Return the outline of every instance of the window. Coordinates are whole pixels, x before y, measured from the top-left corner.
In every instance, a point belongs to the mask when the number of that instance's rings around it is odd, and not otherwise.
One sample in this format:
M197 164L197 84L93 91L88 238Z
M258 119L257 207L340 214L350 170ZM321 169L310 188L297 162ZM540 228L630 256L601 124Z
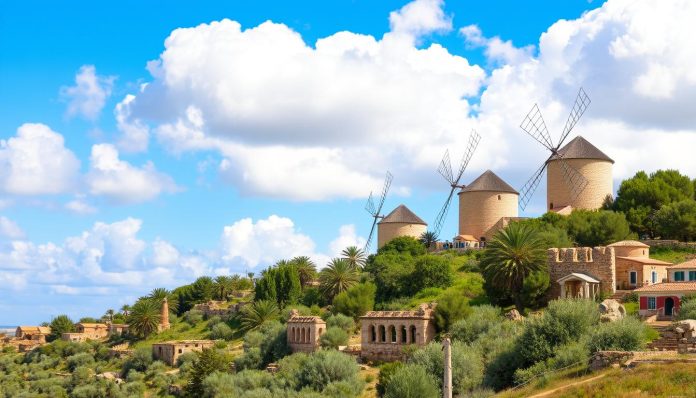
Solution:
M630 277L630 284L632 285L636 285L637 283L637 272L635 271L630 271L629 275Z
M648 297L647 301L649 310L655 310L656 308L656 298L654 297Z
M688 276L689 276L689 280L692 281L696 280L696 271L689 271Z
M684 271L678 271L674 273L674 280L677 281L684 281Z
M498 200L501 200L501 195L497 195Z
M657 283L657 273L656 271L652 271L651 276L652 274L652 284L653 284Z

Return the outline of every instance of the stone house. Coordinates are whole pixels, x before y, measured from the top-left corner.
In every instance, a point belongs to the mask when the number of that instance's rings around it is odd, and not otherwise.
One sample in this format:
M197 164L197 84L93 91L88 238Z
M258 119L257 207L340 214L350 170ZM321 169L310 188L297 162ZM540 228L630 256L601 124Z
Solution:
M211 300L205 303L200 303L193 306L193 309L196 310L201 311L206 318L209 318L213 316L218 316L222 318L227 318L232 315L235 311L234 307L229 307L225 301L219 301Z
M211 349L214 345L214 341L210 340L187 340L183 341L171 341L152 344L152 348L153 358L164 362L171 366L174 366L181 355L188 352L199 352L205 349Z
M15 339L20 340L26 340L37 341L42 343L46 343L46 338L51 332L50 327L44 326L20 326L16 328L15 335Z
M320 346L320 337L326 330L326 322L318 316L300 316L297 310L293 309L287 322L287 342L293 352L304 352L309 353L318 350Z
M427 223L419 217L403 204L401 204L381 220L377 225L378 248L380 248L393 239L402 236L410 236L418 239L427 229Z
M673 282L677 282L696 281L696 259L695 259L667 267L668 275L668 281Z
M638 241L626 240L607 245L614 248L616 259L616 276L617 290L628 290L643 286L668 281L667 268L672 264L664 261L649 258L649 246Z
M107 338L109 335L109 325L101 323L86 323L80 322L75 325L77 331L69 333L63 333L60 338L65 341L80 342L91 340L99 340Z
M368 360L375 360L392 361L402 359L405 347L411 345L423 346L434 339L435 333L434 319L433 315L435 304L421 304L416 311L371 311L360 317L361 327L361 356Z
M108 332L109 336L114 335L122 335L128 332L129 326L130 325L124 324L116 324L111 323L107 324L108 328Z
M556 248L548 249L548 267L550 275L551 285L549 291L549 297L553 299L558 298L594 298L601 293L612 295L616 289L616 262L614 248L610 247L598 247L594 248L582 247L580 248Z

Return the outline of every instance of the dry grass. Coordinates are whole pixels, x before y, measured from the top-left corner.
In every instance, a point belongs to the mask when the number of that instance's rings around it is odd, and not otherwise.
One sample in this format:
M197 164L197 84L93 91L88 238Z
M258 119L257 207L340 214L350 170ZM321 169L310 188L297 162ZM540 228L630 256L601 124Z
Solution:
M499 394L500 397L528 397L541 394L545 391L555 390L550 394L542 396L569 398L604 397L632 398L637 397L696 397L696 383L692 382L696 379L696 364L688 363L663 363L661 364L642 364L632 369L613 369L579 378L561 378L552 381L542 388L535 386L515 391L509 391ZM585 383L581 382L600 375L605 376Z
M379 368L375 367L368 367L365 369L360 371L361 375L366 382L365 388L360 398L376 398L377 396L376 385L378 381L379 372Z

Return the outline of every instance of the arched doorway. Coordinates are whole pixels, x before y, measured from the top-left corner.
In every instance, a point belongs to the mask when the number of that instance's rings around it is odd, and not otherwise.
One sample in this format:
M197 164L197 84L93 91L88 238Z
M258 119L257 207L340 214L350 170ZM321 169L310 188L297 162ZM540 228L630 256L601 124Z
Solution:
M667 316L671 316L673 315L674 303L674 299L671 297L667 297L665 300L664 309L666 317Z

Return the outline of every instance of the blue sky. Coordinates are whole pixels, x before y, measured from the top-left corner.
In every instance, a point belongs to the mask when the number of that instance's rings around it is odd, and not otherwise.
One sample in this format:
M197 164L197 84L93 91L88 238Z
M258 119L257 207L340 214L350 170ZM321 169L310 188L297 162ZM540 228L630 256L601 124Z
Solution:
M694 97L693 50L677 44L689 36L691 7L677 2L575 1L551 2L418 0L411 3L390 1L282 2L151 2L124 1L112 6L73 2L16 2L0 5L0 163L0 324L35 323L65 312L75 317L100 314L109 307L118 307L158 286L173 287L201 276L257 270L282 257L308 253L321 264L347 244L362 244L371 224L363 208L368 192L379 189L387 168L396 176L385 210L403 203L431 223L445 198L447 186L435 170L445 148L458 160L469 130L475 128L484 138L463 180L467 183L489 167L519 189L545 155L517 126L533 103L540 103L553 137L557 137L578 87L583 86L594 101L577 130L616 160L615 183L641 169L676 168L696 174L696 163L688 156L669 156L696 144L690 115L683 106ZM525 215L538 215L545 205L543 184ZM456 210L452 210L442 235L449 236L456 231Z

